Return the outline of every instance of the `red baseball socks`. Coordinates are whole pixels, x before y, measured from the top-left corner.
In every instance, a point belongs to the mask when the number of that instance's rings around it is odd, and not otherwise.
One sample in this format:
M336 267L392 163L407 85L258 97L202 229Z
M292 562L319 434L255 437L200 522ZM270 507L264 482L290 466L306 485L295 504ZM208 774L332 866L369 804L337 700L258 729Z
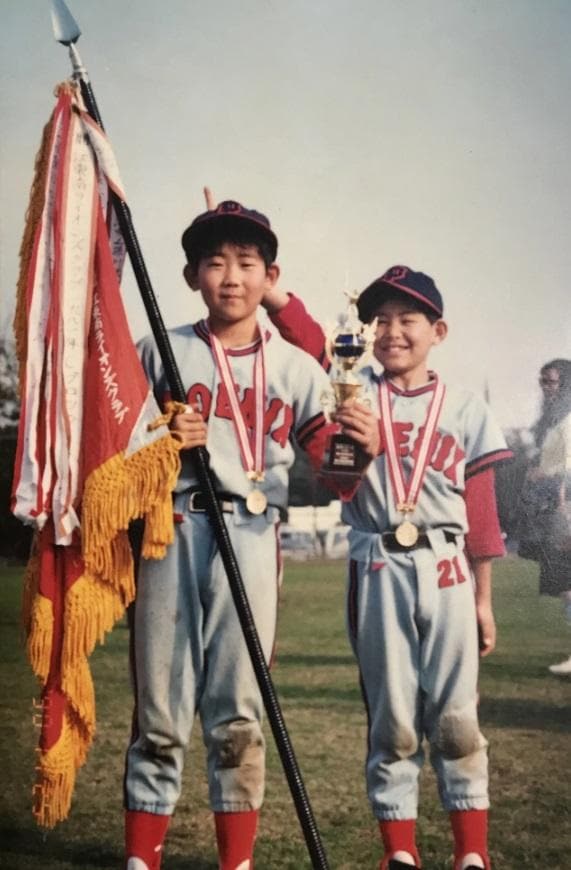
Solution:
M125 811L125 851L127 862L127 870L160 870L162 850L163 843L170 820L170 816L136 811Z
M490 870L491 866L488 854L488 810L471 810L450 812L450 817L455 846L454 854L455 870L459 870L462 866L462 859L466 856L472 854L479 856L483 861L485 870ZM473 861L471 866L477 866Z
M219 870L254 870L253 854L259 815L258 811L247 811L245 812L216 812L214 815L219 857Z
M381 862L380 870L387 870L390 859L401 858L398 854L404 852L409 854L414 860L415 864L410 866L421 867L420 858L415 842L416 819L408 819L406 820L379 820L379 827L385 851L385 854Z
M125 852L127 860L127 870L160 870L163 843L170 820L170 816L160 815L145 812L127 811L125 815ZM214 813L219 859L219 870L254 870L253 855L258 819L258 811L223 813Z

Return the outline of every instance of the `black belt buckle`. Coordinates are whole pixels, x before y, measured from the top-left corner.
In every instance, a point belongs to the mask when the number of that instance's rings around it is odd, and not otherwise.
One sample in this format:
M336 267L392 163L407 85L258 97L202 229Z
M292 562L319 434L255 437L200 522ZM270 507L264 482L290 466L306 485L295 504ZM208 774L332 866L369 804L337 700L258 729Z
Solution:
M189 496L188 507L189 511L194 513L198 512L202 513L206 511L206 500L204 492L200 490L192 490ZM234 513L234 505L231 496L225 496L217 495L217 501L222 512L230 513Z
M417 541L412 545L408 546L400 544L396 538L396 535L392 532L387 532L382 534L383 545L388 552L409 552L416 549L423 548L428 548L431 546L429 538L426 533L419 534ZM446 543L455 543L457 537L454 533L444 530L444 536Z
M395 534L391 532L387 532L382 535L383 544L386 550L390 552L409 552L416 549L428 547L430 544L426 534L420 534L414 544L408 545L401 544L397 539Z
M191 512L205 512L206 509L205 504L204 494L198 490L194 490L196 491L191 491L188 503L188 507Z

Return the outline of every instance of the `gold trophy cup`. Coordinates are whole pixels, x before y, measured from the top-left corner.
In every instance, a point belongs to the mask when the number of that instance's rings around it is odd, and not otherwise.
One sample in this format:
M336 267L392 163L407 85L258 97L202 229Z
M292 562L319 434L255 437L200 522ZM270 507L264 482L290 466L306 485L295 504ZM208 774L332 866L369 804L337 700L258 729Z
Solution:
M366 363L373 345L376 328L376 318L373 323L365 325L359 319L356 304L357 294L348 295L349 300L347 310L341 313L326 339L326 352L332 364L331 377L331 390L322 396L322 402L327 417L346 400L356 400L361 396L363 385L356 374ZM342 433L338 433L332 436L329 452L323 467L326 473L353 476L358 475L365 462L360 446L350 437Z

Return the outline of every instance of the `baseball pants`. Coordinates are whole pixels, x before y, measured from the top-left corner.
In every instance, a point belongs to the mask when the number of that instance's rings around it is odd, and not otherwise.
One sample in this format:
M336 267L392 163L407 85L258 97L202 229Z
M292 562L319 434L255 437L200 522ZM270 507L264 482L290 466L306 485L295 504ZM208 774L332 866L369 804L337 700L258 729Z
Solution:
M465 555L456 542L447 543L441 531L428 533L433 546L399 553L384 551L381 535L360 536L360 558L349 562L348 627L350 640L357 658L368 717L367 791L373 812L378 819L409 819L417 816L419 774L424 760L423 738L428 739L431 761L437 777L441 803L447 811L488 808L487 744L479 729L477 711L478 639L473 580Z
M125 800L126 809L172 815L180 793L184 758L196 713L200 716L207 753L209 795L212 809L217 812L241 812L260 808L263 799L265 767L265 745L261 727L263 704L213 531L205 513L189 512L187 492L175 496L175 539L163 560L142 562L140 569L135 610L135 637L134 644L136 703L133 738L126 755ZM279 575L278 510L271 507L261 516L249 515L242 500L234 499L234 512L224 516L266 660L270 659L275 637Z

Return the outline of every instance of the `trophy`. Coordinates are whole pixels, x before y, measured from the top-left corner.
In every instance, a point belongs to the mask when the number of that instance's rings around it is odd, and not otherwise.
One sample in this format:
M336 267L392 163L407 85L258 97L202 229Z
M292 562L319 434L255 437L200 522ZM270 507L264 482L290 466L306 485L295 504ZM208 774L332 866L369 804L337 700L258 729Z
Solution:
M359 320L356 303L359 294L345 294L349 297L347 311L341 313L333 327L329 331L326 341L326 353L332 365L331 375L332 389L322 395L322 404L327 417L346 400L359 398L363 386L356 374L366 363L373 345L376 328L376 318L372 323L365 325ZM342 433L338 433L332 436L328 457L322 469L329 474L357 476L365 462L360 446L349 436Z

